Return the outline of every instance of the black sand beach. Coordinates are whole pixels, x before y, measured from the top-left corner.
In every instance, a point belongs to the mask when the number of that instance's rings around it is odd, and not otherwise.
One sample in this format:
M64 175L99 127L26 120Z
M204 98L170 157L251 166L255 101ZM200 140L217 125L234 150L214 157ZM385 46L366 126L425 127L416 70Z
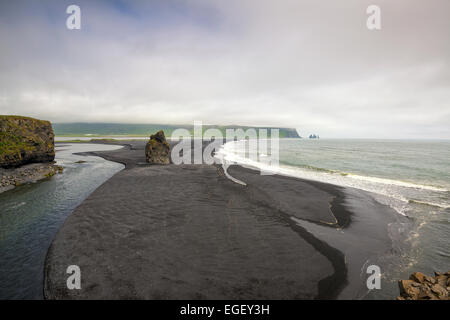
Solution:
M126 165L125 169L99 187L72 213L58 232L48 252L45 267L44 296L49 299L336 299L362 298L367 291L364 267L392 249L392 244L387 226L400 218L393 210L376 202L367 192L282 176L260 176L259 172L237 166L230 167L227 172L248 184L244 186L234 183L225 177L220 166L206 165L149 165L145 163L144 141L126 141L122 150L91 153ZM81 268L82 290L68 290L66 286L67 275L66 270L69 265L77 265Z

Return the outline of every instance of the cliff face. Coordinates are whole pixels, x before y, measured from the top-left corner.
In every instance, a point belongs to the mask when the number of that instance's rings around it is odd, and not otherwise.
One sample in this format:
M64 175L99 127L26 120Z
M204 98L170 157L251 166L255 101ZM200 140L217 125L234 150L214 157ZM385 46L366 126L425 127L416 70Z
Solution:
M280 133L280 137L287 138L300 138L300 137L296 129L292 128L282 128ZM283 133L284 131L284 135Z
M54 143L54 133L50 122L36 119L18 116L0 116L0 167L6 168L17 167L27 163L44 162L49 162L53 161L55 156Z
M145 151L146 157L146 161L151 164L170 164L170 147L166 140L164 133L161 129L155 134L151 135L150 139L146 145Z

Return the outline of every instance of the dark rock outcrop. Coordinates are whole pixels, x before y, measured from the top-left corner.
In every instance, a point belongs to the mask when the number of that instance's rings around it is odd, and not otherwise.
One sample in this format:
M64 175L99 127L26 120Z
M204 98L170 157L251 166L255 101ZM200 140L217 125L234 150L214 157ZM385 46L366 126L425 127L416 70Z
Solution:
M155 135L151 135L150 139L146 145L145 151L146 157L146 161L151 164L170 164L170 147L166 140L164 133L161 129Z
M50 122L26 117L16 116L0 116L0 167L7 168L11 168L30 163L49 162L53 161L55 156L54 143L54 133Z
M400 280L399 282L400 296L396 298L399 300L450 300L450 270L449 272L443 273L435 272L435 277L431 277L419 272L413 273L408 280Z
M13 189L18 186L25 184L32 183L42 180L50 178L56 174L63 173L63 167L56 165L52 163L34 163L30 164L27 164L17 168L9 168L11 169L0 168L0 193Z

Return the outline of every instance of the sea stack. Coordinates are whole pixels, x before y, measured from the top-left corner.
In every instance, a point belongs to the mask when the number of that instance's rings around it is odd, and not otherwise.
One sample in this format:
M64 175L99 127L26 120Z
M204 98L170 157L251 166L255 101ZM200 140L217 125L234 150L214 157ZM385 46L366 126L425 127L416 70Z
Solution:
M55 156L54 141L54 133L50 122L21 116L0 116L0 167L5 168L15 168L30 163L35 163L50 162L54 161Z
M145 151L146 157L146 161L151 164L170 164L170 147L166 140L164 133L161 129L157 133L150 136L150 139L146 145Z

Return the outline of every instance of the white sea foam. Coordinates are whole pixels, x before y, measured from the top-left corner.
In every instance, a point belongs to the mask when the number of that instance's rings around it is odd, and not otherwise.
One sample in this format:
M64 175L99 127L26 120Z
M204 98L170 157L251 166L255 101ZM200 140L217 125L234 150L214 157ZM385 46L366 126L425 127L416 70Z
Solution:
M16 209L20 207L21 207L27 203L25 202L20 202L20 203L12 205L11 207L12 209Z
M450 208L450 204L446 203L439 203L420 200L412 200L406 195L419 194L424 191L433 192L449 192L445 188L390 179L361 175L311 167L297 167L285 165L271 166L266 163L247 158L240 142L243 141L233 141L227 143L218 151L216 156L223 159L229 164L233 163L252 168L258 169L267 173L277 174L338 185L339 186L350 187L382 195L397 200L395 203L385 203L392 207L401 214L405 216L405 204L409 204L413 203L433 206L445 209Z

